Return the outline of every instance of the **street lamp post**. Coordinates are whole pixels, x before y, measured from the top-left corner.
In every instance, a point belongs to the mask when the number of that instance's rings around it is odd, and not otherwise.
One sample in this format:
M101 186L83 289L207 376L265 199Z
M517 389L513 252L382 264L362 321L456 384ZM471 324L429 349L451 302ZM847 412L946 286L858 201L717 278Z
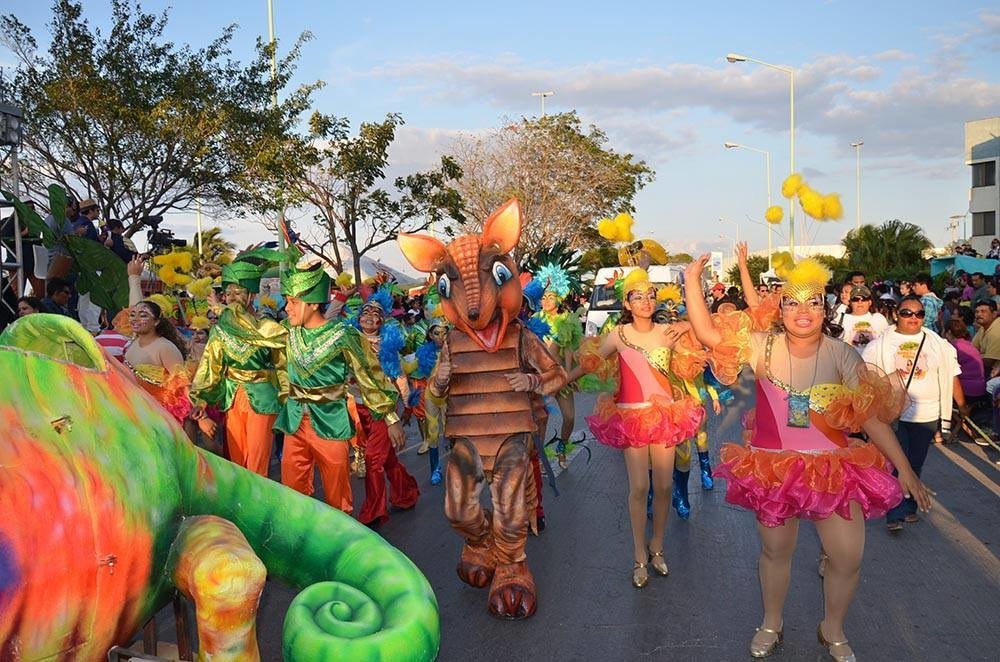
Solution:
M745 62L749 61L763 66L787 73L790 81L790 165L789 174L795 173L794 142L795 110L794 101L795 96L794 89L794 68L770 63L748 56L729 52L726 57L727 61L731 63ZM789 243L790 251L794 257L795 253L794 242L795 229L793 200L789 198Z
M963 229L962 233L963 237L963 241L966 241L968 237L967 232L967 226L966 221L968 214L967 212L963 214L956 214L949 217L949 219L957 225L958 220L962 220L963 224Z
M719 239L730 240L732 243L732 249L733 261L735 265L737 259L736 254L736 250L737 240L730 236L725 234L719 234Z
M555 93L552 91L546 91L544 92L533 92L532 96L536 97L540 97L541 101L541 116L544 117L546 116L545 109L545 99L548 97L553 95Z
M735 240L737 243L741 241L740 236L740 227L738 222L730 219L726 219L720 217L718 222L729 223L734 225L736 229L736 238Z
M765 163L767 208L770 208L772 203L771 192L771 161L769 151L744 145L739 143L729 142L725 142L724 147L728 149L741 148L763 154L765 157ZM768 232L768 271L771 271L772 267L773 239L773 228L771 224L765 220Z
M865 143L860 138L858 141L850 143L856 152L856 229L860 231L861 223L861 146Z
M273 88L272 103L276 109L278 105L278 95L275 83L276 79L276 43L273 6L273 0L267 0L269 36L269 43L272 49L271 58L271 76ZM279 248L282 252L286 248L284 234L281 229L284 213L283 208L278 217L277 237ZM279 265L279 273L285 270L286 265L283 260Z

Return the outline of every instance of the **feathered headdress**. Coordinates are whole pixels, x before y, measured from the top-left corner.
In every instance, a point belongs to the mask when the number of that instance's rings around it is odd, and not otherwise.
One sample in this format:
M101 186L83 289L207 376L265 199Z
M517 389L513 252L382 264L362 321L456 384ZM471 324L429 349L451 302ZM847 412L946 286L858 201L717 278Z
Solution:
M571 287L569 275L559 264L549 263L540 267L534 279L543 286L545 293L553 293L560 299L565 298L570 292Z
M782 290L782 295L800 302L805 302L817 295L825 295L826 286L832 277L832 272L820 262L811 258L805 258L796 263L789 252L777 252L772 257L772 264L775 272L785 283Z
M676 304L682 303L683 299L682 292L680 286L675 283L670 283L660 288L657 292L657 302L665 302L672 301Z
M628 273L623 280L622 292L623 298L628 296L629 293L635 291L647 291L653 287L646 270L641 268L636 268Z
M522 289L522 293L527 302L530 310L535 311L539 309L541 299L545 291L544 285L536 279L531 279Z
M361 305L361 311L372 308L377 308L383 316L389 315L393 308L393 299L391 289L388 285L383 285L372 292L368 299Z

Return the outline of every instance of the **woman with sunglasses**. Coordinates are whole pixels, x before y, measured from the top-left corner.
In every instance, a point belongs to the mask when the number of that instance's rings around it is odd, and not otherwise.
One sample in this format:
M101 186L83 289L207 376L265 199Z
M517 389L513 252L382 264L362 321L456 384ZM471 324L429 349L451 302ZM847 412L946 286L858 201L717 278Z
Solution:
M587 372L601 372L605 378L617 366L620 377L617 395L602 394L587 424L600 443L623 451L628 479L628 507L634 547L633 586L639 590L648 584L648 564L658 575L667 576L668 568L663 555L663 542L670 503L676 446L696 435L705 414L700 401L691 396L687 384L703 372L704 352L693 337L688 323L656 324L652 319L657 305L656 290L644 269L636 268L625 277L620 290L624 309L616 329L604 336L595 352L585 348L580 358L580 365L569 374L570 383ZM653 472L652 537L646 541L647 497L650 484L650 466ZM696 296L704 306L703 291L689 295L688 300ZM617 364L607 365L612 355L617 357Z
M868 369L855 350L825 334L825 287L831 273L818 262L807 259L793 266L789 255L783 254L779 271L784 281L778 329L755 333L752 317L742 312L711 316L700 297L699 286L708 254L691 263L685 271L689 319L697 337L709 350L713 370L723 383L733 383L745 363L751 365L756 377L756 404L750 422L748 446L724 445L716 474L727 478L727 501L755 512L761 543L759 568L764 616L750 643L750 655L759 658L772 655L783 639L783 609L790 582L791 564L801 519L813 520L826 556L822 566L826 613L817 627L817 639L835 661L847 662L855 659L844 632L844 621L858 585L865 538L865 519L882 516L906 495L912 495L924 510L930 507L929 495L909 464L888 423L898 412L902 399L884 376ZM848 433L862 428L873 442L868 445L848 437ZM891 462L898 470L898 481L890 475Z
M842 317L841 325L843 330L839 337L853 347L860 353L866 345L879 336L888 328L889 324L885 317L877 312L870 312L873 304L871 291L867 286L852 286L850 297L850 312Z
M862 356L865 361L875 365L890 374L895 373L905 386L909 404L900 417L897 427L897 434L910 467L919 477L931 443L940 428L944 434L950 430L953 400L965 416L969 411L959 377L961 371L956 348L934 332L922 327L926 314L919 296L904 298L897 311L898 319L896 325L865 348ZM896 534L903 529L903 523L915 523L919 521L917 502L909 496L887 513L887 529Z

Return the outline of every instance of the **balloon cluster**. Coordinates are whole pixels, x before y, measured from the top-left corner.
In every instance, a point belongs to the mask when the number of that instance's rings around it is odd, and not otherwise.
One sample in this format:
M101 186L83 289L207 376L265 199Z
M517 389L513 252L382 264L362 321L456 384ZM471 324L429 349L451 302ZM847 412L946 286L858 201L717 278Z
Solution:
M614 219L608 218L601 219L598 223L598 229L600 236L612 242L630 242L634 241L634 236L632 230L634 224L634 220L629 213L619 213Z
M189 284L192 280L190 274L193 265L192 254L186 251L173 250L173 251L153 257L152 262L160 267L157 274L161 281L170 288L181 287Z
M781 192L787 200L797 196L801 207L807 215L819 221L837 220L843 216L843 207L838 193L823 194L811 188L799 173L794 173L783 181ZM780 216L777 221L772 221L768 216L774 207L768 209L766 216L768 221L773 223L780 222Z

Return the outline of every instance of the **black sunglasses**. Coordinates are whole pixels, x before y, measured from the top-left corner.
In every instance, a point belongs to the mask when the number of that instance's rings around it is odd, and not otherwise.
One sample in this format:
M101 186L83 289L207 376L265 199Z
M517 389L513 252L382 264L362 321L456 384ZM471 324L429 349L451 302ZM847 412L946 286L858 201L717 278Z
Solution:
M866 301L870 300L870 297L858 296L856 296L851 298L851 302L859 302Z
M925 318L926 314L924 310L915 311L908 309L902 309L897 311L897 315L902 318L906 318L915 317L921 319Z

